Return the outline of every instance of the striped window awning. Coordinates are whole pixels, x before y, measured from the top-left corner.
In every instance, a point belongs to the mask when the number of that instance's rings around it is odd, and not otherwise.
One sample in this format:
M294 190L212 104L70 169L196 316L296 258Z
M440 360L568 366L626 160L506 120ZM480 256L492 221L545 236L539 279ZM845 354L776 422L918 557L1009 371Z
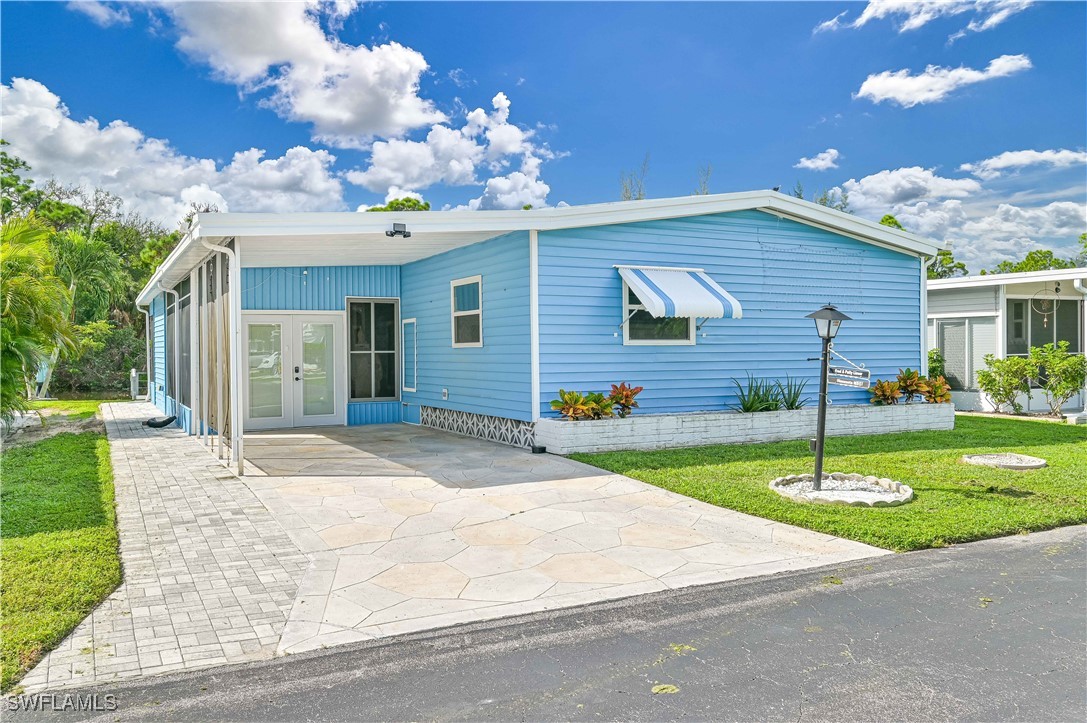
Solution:
M699 268L689 268L616 265L620 275L653 317L714 318L742 319L742 308L737 300Z

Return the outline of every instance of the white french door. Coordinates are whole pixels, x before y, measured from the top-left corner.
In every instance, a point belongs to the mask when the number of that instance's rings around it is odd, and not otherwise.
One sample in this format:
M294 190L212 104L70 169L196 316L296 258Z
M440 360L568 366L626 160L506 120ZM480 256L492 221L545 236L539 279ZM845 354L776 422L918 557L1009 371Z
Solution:
M252 429L344 424L346 412L345 373L345 355L343 347L343 316L338 314L245 314L243 345L247 353L247 372L245 384L245 428Z

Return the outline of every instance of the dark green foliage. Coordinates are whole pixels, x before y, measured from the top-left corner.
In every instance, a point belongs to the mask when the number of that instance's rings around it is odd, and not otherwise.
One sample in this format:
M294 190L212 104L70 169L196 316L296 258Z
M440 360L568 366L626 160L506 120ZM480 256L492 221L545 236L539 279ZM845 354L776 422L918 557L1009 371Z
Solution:
M776 384L776 388L781 404L781 408L788 410L794 410L803 408L810 400L804 396L805 391L807 384L806 380L793 379L787 375L784 382L779 380Z
M398 199L394 199L381 206L373 206L366 209L368 212L413 211L429 211L431 207L429 203L413 197L405 197Z
M748 375L746 388L736 380L732 380L737 390L737 404L731 407L737 411L748 413L779 410L784 405L776 383L770 380L758 378Z
M146 350L145 342L135 327L119 325L113 322L99 321L77 327L76 332L80 342L79 356L61 360L55 372L51 386L54 393L87 392L121 392L129 389L129 373L131 369L143 370Z

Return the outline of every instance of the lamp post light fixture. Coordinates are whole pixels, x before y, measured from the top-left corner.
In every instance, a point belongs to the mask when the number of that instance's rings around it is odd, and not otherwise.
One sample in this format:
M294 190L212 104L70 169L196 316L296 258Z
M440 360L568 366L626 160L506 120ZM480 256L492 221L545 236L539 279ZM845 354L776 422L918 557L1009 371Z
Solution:
M813 319L822 342L819 401L816 436L812 446L816 456L813 483L814 490L820 490L822 481L828 384L828 370L831 344L838 332L843 321L852 320L833 305L828 304L805 317Z

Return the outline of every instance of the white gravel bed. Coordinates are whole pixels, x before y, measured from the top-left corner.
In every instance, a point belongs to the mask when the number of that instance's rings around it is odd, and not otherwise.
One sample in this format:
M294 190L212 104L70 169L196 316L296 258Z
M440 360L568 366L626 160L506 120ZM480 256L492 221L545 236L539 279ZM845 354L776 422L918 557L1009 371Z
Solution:
M856 474L832 473L824 476L819 490L814 490L814 476L810 474L800 475L791 475L770 481L770 488L785 498L800 502L878 507L895 506L910 501L913 497L913 491L910 487L890 479Z

